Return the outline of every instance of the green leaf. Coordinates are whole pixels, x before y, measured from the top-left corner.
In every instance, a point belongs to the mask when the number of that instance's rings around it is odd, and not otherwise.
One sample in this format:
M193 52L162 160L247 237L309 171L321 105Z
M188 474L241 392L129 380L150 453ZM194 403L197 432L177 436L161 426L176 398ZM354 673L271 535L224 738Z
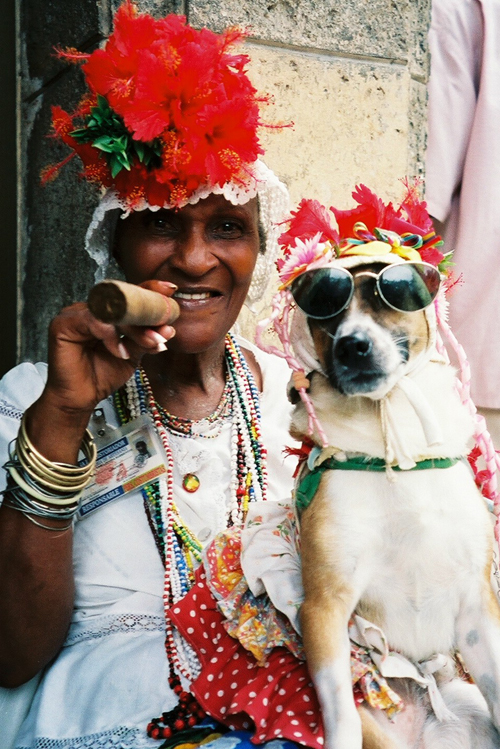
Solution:
M107 135L102 135L94 140L92 145L100 150L111 154L114 150L113 145L114 147L114 139Z
M123 167L116 159L114 155L112 155L109 162L111 173L113 179L117 176L122 169Z
M136 153L141 163L145 161L145 156L146 152L145 145L143 142L139 141L133 141L133 146Z
M131 167L127 154L123 152L117 152L113 154L114 158L126 169L127 169L129 172Z

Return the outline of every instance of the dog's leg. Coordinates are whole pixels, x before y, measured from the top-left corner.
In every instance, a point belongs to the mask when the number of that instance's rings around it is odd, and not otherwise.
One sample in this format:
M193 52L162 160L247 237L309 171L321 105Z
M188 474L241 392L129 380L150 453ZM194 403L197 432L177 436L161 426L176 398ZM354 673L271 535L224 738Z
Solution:
M500 608L490 585L490 564L487 570L481 592L475 595L471 592L462 607L457 620L457 644L466 666L487 702L495 727L500 731Z
M345 557L340 539L335 536L331 502L325 490L327 482L323 479L312 503L301 517L301 542L302 570L305 598L301 608L301 620L303 639L309 670L316 689L321 707L327 749L362 749L361 722L353 699L350 659L350 644L348 634L348 621L357 601L353 586L354 575L342 573L342 561Z

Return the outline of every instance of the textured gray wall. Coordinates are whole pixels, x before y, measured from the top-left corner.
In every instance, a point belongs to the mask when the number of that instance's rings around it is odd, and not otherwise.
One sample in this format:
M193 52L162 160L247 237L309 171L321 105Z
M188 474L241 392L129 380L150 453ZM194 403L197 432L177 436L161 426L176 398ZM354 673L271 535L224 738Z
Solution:
M142 0L138 6L156 15L171 12L185 13L195 26L208 26L216 30L237 23L252 27L248 50L254 59L259 88L275 92L277 100L285 98L287 110L278 115L297 120L295 132L286 134L284 152L272 145L271 166L289 181L295 201L302 194L323 199L347 195L347 187L360 178L372 179L371 186L384 188L404 174L421 173L425 143L425 87L428 69L426 39L431 0L269 0ZM18 359L45 359L48 320L66 304L83 299L93 282L95 265L83 251L83 240L97 197L95 190L78 179L78 166L76 158L56 181L42 188L39 181L40 169L65 157L67 149L46 136L50 129L50 105L57 104L72 110L83 92L81 70L53 57L53 45L92 51L109 31L112 13L119 3L111 0L22 0L19 37L21 137L20 142L21 162L20 291L22 303ZM315 150L320 170L327 141L332 164L342 164L342 176L331 166L321 179L323 193L311 194L315 182L310 170ZM311 120L316 103L322 120L322 129ZM329 110L336 119L330 133L327 122ZM373 175L381 175L378 185L373 183Z

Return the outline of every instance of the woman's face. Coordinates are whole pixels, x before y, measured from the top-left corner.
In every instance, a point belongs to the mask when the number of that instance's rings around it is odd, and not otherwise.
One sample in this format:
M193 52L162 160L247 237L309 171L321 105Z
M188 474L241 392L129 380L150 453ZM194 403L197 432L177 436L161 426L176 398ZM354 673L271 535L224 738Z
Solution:
M244 205L234 206L221 195L212 195L198 203L178 210L140 211L131 214L127 219L118 221L115 248L116 257L129 282L136 283L154 279L173 282L178 288L174 295L181 309L180 318L175 322L176 335L168 344L169 349L192 353L204 351L220 342L235 321L246 297L259 250L258 215L257 199L253 199Z

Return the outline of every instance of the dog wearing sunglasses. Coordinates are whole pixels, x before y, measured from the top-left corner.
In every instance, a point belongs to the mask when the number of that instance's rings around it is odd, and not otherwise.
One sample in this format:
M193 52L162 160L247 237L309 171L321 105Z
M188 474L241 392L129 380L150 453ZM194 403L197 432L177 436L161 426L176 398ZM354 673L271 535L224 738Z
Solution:
M329 444L302 471L298 484L323 461L329 461L310 504L300 512L300 527L304 602L301 609L301 624L308 666L320 701L328 749L498 749L500 743L500 608L490 580L494 541L490 516L464 457L469 451L473 428L470 415L460 401L455 388L454 371L435 348L436 319L433 302L439 287L438 271L393 257L352 257L339 267L309 271L295 281L291 291L299 308L294 314L294 344L309 364L308 392ZM352 690L348 625L354 613L382 629L391 650L409 659L423 675L431 673L434 655L443 654L446 667L435 673L434 690L406 678L388 678L389 685L402 697L406 708L389 721L384 711L355 705ZM300 441L308 434L308 413L293 387L290 394L296 405L290 433ZM476 685L455 677L453 657L458 650ZM378 470L341 469L351 461L379 465ZM295 379L295 388L305 384Z

